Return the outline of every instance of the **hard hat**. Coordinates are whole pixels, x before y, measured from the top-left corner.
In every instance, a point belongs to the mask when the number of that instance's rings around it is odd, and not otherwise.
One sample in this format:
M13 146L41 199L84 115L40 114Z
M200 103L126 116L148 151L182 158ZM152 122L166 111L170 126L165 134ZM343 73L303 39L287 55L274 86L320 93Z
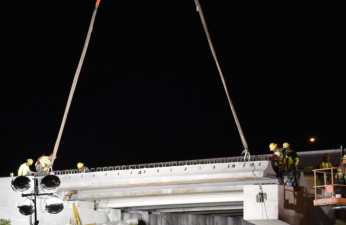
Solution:
M28 161L31 166L33 164L33 160L31 159L27 159L27 163Z
M270 151L274 151L274 150L277 146L277 144L275 143L270 143L269 147Z
M77 164L77 168L80 169L83 167L84 163L80 162Z
M287 142L286 142L284 143L283 144L283 148L286 148L290 146L291 145Z
M344 160L346 160L346 154L344 154L342 158Z

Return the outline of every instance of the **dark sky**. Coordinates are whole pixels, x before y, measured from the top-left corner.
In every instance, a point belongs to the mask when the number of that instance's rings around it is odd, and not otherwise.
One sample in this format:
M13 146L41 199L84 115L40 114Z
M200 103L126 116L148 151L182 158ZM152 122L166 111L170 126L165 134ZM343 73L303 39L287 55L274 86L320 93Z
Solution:
M229 105L198 14L193 0L162 1L102 0L97 15L90 43L61 141L55 166L55 170L75 168L77 162L82 161L89 167L93 167L234 156L239 156L243 148ZM325 2L320 5L314 1L278 2L254 1L200 0L212 40L251 153L256 154L268 153L269 142L289 142L296 151L337 148L346 144L345 129L345 35L345 3ZM2 159L0 175L5 177L28 158L38 159L39 155L52 153L62 119L73 78L79 61L94 7L95 1L10 1L1 7L1 99L1 149ZM307 141L311 135L318 139L313 145Z

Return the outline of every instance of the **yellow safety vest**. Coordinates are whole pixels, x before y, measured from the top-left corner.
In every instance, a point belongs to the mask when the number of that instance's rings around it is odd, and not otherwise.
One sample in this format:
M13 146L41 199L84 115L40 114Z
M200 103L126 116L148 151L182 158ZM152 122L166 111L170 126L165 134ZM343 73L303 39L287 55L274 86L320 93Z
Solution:
M23 176L27 174L29 171L30 173L30 169L29 166L26 165L26 163L23 163L20 167L18 171L18 176Z

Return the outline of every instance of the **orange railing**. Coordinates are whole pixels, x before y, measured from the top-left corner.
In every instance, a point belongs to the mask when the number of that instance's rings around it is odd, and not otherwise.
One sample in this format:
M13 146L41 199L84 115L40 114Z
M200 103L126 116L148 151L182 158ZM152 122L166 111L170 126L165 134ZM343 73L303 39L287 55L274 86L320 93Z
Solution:
M337 173L338 167L331 167L333 168L317 169L313 169L314 175L314 182L315 196L314 205L346 205L346 199L344 195L346 194L346 185L338 183L337 178ZM342 170L346 170L343 167ZM345 175L345 171L344 172Z

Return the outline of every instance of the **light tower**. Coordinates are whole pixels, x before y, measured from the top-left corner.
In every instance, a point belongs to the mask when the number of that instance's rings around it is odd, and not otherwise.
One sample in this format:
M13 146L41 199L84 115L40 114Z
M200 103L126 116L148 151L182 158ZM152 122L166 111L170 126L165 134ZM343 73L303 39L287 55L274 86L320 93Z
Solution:
M37 219L37 205L36 207L37 200L37 196L46 195L51 196L46 200L46 204L45 208L48 213L56 214L62 211L64 207L63 202L60 198L56 193L57 189L60 185L60 180L58 176L52 175L45 175L40 181L40 185L42 189L45 193L40 193L39 189L39 177L33 177L32 180L27 176L19 176L12 180L11 184L13 189L18 192L24 192L29 190L32 186L32 182L33 180L33 190L29 193L22 193L21 197L28 197L28 200L23 203L22 205L18 206L20 213L24 215L30 215L34 213L34 218L35 220L34 225L38 225L40 223Z

